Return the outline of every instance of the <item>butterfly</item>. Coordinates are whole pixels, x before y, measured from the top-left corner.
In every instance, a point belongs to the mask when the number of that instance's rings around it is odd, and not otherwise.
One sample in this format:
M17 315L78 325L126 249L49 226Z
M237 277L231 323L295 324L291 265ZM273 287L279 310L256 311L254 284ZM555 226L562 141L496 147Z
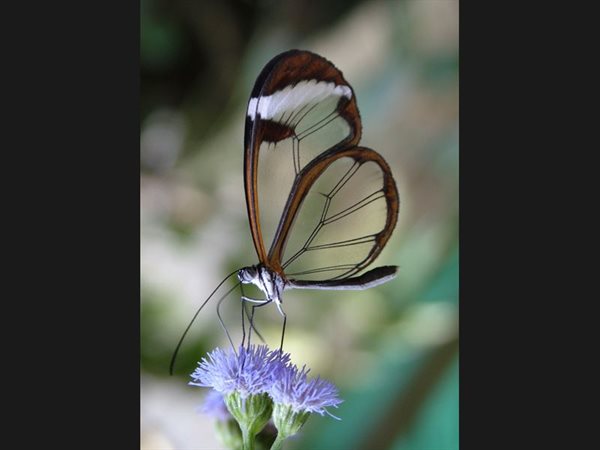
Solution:
M283 292L290 289L359 290L377 286L396 277L397 266L380 266L361 274L379 255L388 241L396 225L400 203L397 188L389 166L382 156L374 150L359 145L362 127L354 90L335 66L325 58L309 51L290 50L273 57L261 71L253 87L246 109L244 143L244 189L249 225L258 263L232 272L226 279L236 273L240 284L254 284L266 298L253 298L242 295L242 302L252 303L252 318L255 308L274 302L283 318L282 347L287 317L283 308ZM271 225L272 239L268 251L265 242L266 217L259 208L266 203L272 210L278 202L270 199L273 194L278 198L281 214Z

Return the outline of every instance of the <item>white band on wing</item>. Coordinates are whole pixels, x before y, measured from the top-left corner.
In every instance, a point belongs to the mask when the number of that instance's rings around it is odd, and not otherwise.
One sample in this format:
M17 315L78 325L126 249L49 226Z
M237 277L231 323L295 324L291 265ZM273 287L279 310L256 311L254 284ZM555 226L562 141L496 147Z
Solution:
M259 97L250 99L247 115L253 120L259 113L262 119L269 120L286 111L293 111L306 105L312 103L317 103L331 96L352 98L352 94L351 87L344 85L337 85L332 82L328 82L312 80L304 80L293 86L289 86L268 96Z

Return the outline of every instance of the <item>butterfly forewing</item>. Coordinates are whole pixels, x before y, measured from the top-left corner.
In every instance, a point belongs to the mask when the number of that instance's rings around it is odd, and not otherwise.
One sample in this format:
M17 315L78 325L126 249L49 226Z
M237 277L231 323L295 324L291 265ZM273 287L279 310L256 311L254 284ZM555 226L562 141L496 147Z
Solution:
M280 55L269 62L258 77L248 104L245 139L245 183L248 212L254 242L260 262L267 263L264 239L272 241L281 212L284 207L293 184L307 165L324 152L355 145L359 141L361 126L353 90L336 67L320 56L307 52L294 50ZM268 209L273 214L261 213Z

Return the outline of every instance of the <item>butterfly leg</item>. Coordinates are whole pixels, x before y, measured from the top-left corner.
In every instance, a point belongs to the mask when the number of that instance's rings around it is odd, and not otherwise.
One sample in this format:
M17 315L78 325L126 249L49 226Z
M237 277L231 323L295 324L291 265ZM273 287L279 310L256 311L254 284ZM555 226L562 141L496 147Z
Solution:
M276 301L276 305L280 313L283 317L283 322L281 339L280 346L280 353L283 353L283 345L286 326L287 318L287 316L283 310L280 301Z
M230 334L223 320L220 312L220 308L222 303L225 299L227 297L223 297L218 301L216 309L217 316L221 326L226 334L227 337L232 348L234 353L237 355L237 353Z
M246 304L243 300L241 303L241 315L242 333L242 337L241 344L242 348L245 344L246 336L246 330L245 319L247 316L249 320L250 318L247 311ZM245 296L244 291L243 285L241 282L240 285L241 296Z
M242 295L241 297L243 306L246 302L255 304L252 307L252 312L249 318L250 324L248 336L248 349L250 345L251 332L253 329L264 343L264 339L260 333L256 329L254 325L254 318L255 308L261 307L266 305L272 302L272 300L257 299L248 297ZM244 336L242 340L242 345L244 344L245 338L245 330L244 332Z
M256 332L260 339L264 341L260 333L255 329L253 320L254 314L254 305L252 311L252 316L248 311L247 302L242 300L245 298L244 288L243 284L240 284L241 296L242 299L241 306L242 312L241 310L242 318L241 316L242 328L242 339L241 343L242 347L245 345L246 339L246 328L245 321L246 317L249 321L248 338L248 349L250 346L250 337L253 329Z
M253 330L263 344L265 343L265 339L256 328L254 324L254 310L255 308L259 308L265 305L253 305L252 308L252 313L248 315L248 319L250 322L250 328L248 331L248 347L250 347L250 335L251 337ZM246 305L246 303L243 304Z
M270 303L272 300L257 299L244 296L241 296L242 301L244 301L252 303L256 303L261 304L258 306L261 306Z
M258 336L261 341L261 342L265 343L265 341L263 337L254 326L254 319L255 309L266 305L270 303L271 302L266 301L262 304L252 306L252 312L250 318L249 318L251 326L249 332L248 342L248 346L250 346L250 341L251 331L254 330L254 331Z

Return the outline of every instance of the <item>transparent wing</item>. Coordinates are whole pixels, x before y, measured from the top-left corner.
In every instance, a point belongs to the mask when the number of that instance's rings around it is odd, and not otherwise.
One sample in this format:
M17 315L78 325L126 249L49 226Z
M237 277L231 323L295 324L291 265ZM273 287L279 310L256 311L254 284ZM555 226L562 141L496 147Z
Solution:
M263 236L270 240L274 236L281 214L293 185L297 182L304 168L325 152L354 146L360 140L361 124L353 90L336 67L324 58L309 52L293 50L277 56L266 65L257 80L249 100L246 121L244 166L246 199L250 225L256 250L261 262L268 263Z
M379 254L387 242L396 224L399 206L399 199L396 187L388 165L376 151L362 147L353 147L328 152L315 159L302 170L293 185L268 256L269 266L283 269L287 278L299 280L339 280L351 277L369 265Z

